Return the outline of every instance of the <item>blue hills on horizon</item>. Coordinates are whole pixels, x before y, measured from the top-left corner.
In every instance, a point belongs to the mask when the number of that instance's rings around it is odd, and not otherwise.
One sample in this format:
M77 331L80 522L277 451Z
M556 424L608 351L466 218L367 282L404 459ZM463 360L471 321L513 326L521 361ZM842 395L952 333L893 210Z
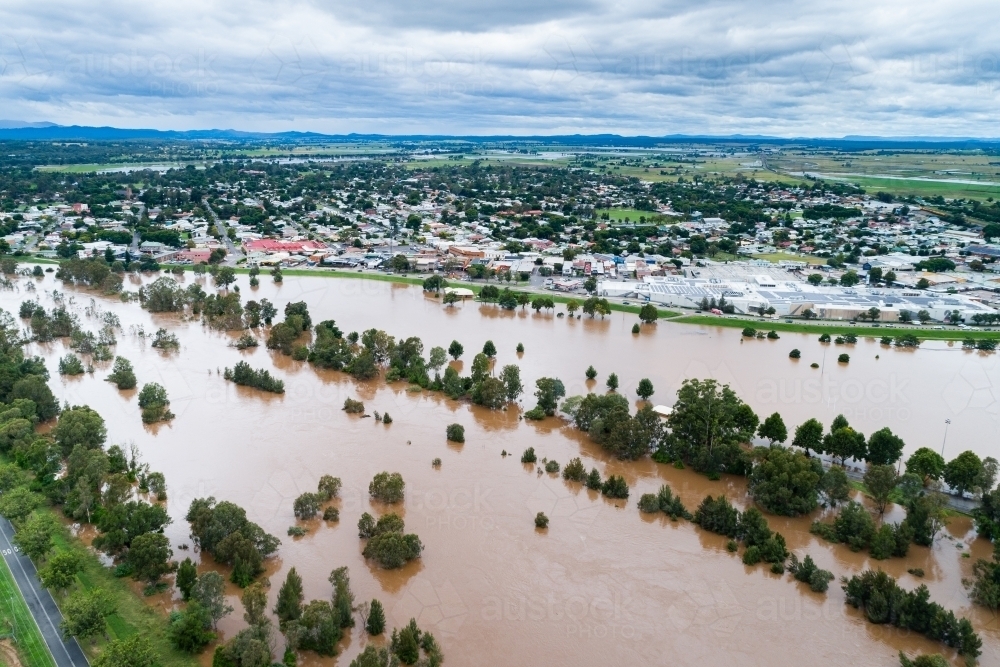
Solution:
M447 141L474 143L513 142L531 142L556 145L653 147L658 145L684 143L733 143L796 144L812 146L873 147L896 148L930 146L937 148L954 147L978 148L1000 144L999 138L910 136L896 137L850 135L842 137L782 137L766 135L743 135L674 134L659 136L629 136L614 134L530 135L449 135L423 134L415 135L371 134L327 134L307 131L251 132L232 129L179 130L135 129L104 126L99 127L10 120L0 120L0 140L41 141L111 141L116 140L241 141L341 141L345 142L378 141L412 142Z

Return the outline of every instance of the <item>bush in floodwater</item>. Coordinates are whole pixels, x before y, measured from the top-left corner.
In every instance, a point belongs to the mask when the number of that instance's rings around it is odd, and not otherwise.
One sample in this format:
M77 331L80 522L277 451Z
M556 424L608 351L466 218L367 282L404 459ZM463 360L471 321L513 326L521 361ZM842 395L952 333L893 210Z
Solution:
M137 380L133 368L129 360L120 356L115 358L114 364L112 368L112 373L105 379L117 385L118 389L123 390L136 388Z
M570 462L563 468L562 475L564 479L572 481L581 482L585 481L586 477L586 470L580 458L577 457L570 460Z
M143 386L139 393L138 399L139 405L142 410L142 419L144 423L154 423L171 419L175 416L168 410L169 402L166 390L162 386L157 383L148 383Z
M335 522L339 521L339 512L338 508L334 507L327 507L324 511L323 516L323 520L328 521Z
M320 494L307 492L298 496L294 502L293 507L294 515L300 519L310 519L314 517L318 514L320 506L324 499Z
M549 460L545 465L545 471L549 473L558 473L560 468L559 463L553 460Z
M537 459L534 448L530 447L526 449L522 455L521 460L522 463L536 463Z
M84 368L80 359L75 354L68 354L60 359L58 363L58 370L61 375L78 375L84 373Z
M796 349L794 349L789 353L789 357L793 359L799 359L801 356L800 350Z
M602 482L600 474L596 468L593 468L586 479L585 484L589 490L600 490L602 487Z
M165 328L161 328L156 331L151 345L152 347L165 350L177 350L180 346L177 336L168 332Z
M850 359L849 355L845 353L844 354L840 354L838 357L838 362L841 363L849 363Z
M831 339L830 335L828 333L824 333L820 335L819 340L820 343L828 343L832 340Z
M627 484L622 476L617 476L613 475L603 482L601 489L603 494L610 498L619 498L623 499L628 498L629 492Z
M348 398L344 403L343 410L350 414L363 414L365 410L364 402Z
M283 381L275 378L265 369L253 369L247 362L239 361L232 370L227 367L224 371L224 378L242 386L248 386L272 393L284 394L284 386Z
M465 443L465 431L464 426L454 423L447 426L446 433L447 440L458 443Z
M287 531L288 536L296 537L300 537L304 536L307 532L304 527L298 526L290 526Z
M542 529L546 529L549 522L549 518L542 512L538 512L535 517L534 521L536 528Z
M375 475L369 486L369 493L375 499L385 503L394 503L399 502L403 499L404 493L405 483L400 473L391 473L384 471Z

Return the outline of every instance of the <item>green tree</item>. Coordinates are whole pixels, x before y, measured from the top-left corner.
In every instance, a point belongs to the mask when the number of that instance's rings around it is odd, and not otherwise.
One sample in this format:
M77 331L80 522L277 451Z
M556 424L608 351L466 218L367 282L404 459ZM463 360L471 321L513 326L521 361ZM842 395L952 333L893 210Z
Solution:
M840 459L841 467L845 465L847 459L852 458L859 460L865 459L867 452L866 442L863 434L857 432L848 425L842 414L831 424L831 432L825 436L822 443L823 451L833 457Z
M298 620L302 613L303 591L301 578L293 566L287 574L286 578L279 591L274 612L278 618L280 627L283 631L288 623Z
M92 638L106 634L107 623L106 618L115 611L114 604L106 592L101 589L92 589L88 591L82 590L78 591L69 596L62 606L63 619L61 629L65 637L74 636L81 640Z
M701 472L712 474L725 471L738 474L745 473L749 462L740 445L751 440L758 426L759 419L747 405L726 385L720 387L715 380L692 380L684 381L677 394L677 398L667 422L671 432L666 441L666 453L670 459L685 461Z
M111 374L107 377L107 381L113 383L121 390L134 389L137 383L136 377L132 366L128 359L118 356L115 359Z
M787 429L782 418L778 412L774 412L762 422L758 430L759 437L769 440L772 444L785 442L788 436Z
M44 567L39 570L38 575L44 586L55 591L63 591L69 588L76 580L76 576L82 569L83 563L79 554L73 551L60 551L49 558Z
M658 312L656 306L650 303L646 303L640 308L639 315L639 319L643 322L648 324L656 321L658 317Z
M619 380L617 374L611 373L608 377L606 384L607 388L611 391L616 391L619 386Z
M637 395L643 400L646 401L654 394L654 390L652 382L648 378L644 378L639 381L636 391Z
M10 393L10 399L28 399L34 403L39 421L44 422L51 420L60 412L59 404L46 382L44 377L37 375L29 375L16 381L13 386Z
M957 494L961 495L973 489L983 470L982 462L977 455L970 451L964 451L946 465L944 471L944 480Z
M167 537L161 533L147 533L136 536L132 541L127 556L127 562L132 568L136 578L145 580L151 584L155 583L171 569L168 562L172 554Z
M43 501L41 496L31 491L26 487L20 486L0 496L0 513L13 523L17 524L30 515L36 508L40 507Z
M366 624L366 630L368 634L374 636L384 633L386 620L383 606L379 600L373 598Z
M80 445L88 449L100 449L106 440L107 432L103 418L97 412L86 406L74 406L61 414L53 433L56 442L62 450L64 456L68 456L76 446Z
M51 550L53 546L52 538L56 528L53 520L50 516L33 513L23 523L18 529L13 540L23 553L36 562L45 557Z
M585 373L587 380L593 380L597 377L597 372L595 368L591 365L587 369Z
M541 412L546 416L550 416L554 415L558 405L558 400L565 395L565 388L562 382L556 378L543 377L536 380L536 387L535 396L537 400L537 404L535 409Z
M215 638L215 634L211 631L212 618L208 611L201 606L197 601L191 601L185 610L172 613L168 633L171 641L175 647L182 651L190 653L199 653Z
M880 517L883 516L891 494L898 484L899 478L894 467L890 465L871 465L864 475L864 483L872 498Z
M497 352L496 348L494 344L491 340L487 340L483 348L483 354L487 357L491 359L495 357Z
M464 348L457 340L453 340L449 346L448 353L454 360L458 360L464 352Z
M103 649L100 654L91 664L95 667L154 667L159 661L148 636L141 634L135 634L124 639L116 639L109 642Z
M823 281L823 276L818 273L811 273L807 279L809 283L815 286L820 285Z
M404 495L405 483L400 473L391 473L384 471L375 475L369 486L369 494L378 501L385 503L397 503L402 501Z
M894 464L901 457L905 445L902 439L892 433L893 432L887 426L869 436L866 460L871 464L880 465Z
M851 487L845 471L841 468L833 465L823 476L820 481L820 489L824 495L828 504L834 507L839 504L847 502L850 497Z
M198 576L196 566L190 558L186 558L179 566L175 582L178 589L181 592L183 601L188 601Z
M216 286L227 290L230 285L236 282L236 278L235 269L229 266L225 266L220 268L213 278Z
M191 592L191 598L208 612L214 628L219 620L233 611L233 607L226 604L225 595L225 581L220 573L213 571L208 571L199 576Z
M251 627L268 625L269 620L266 616L267 596L264 586L260 582L255 582L246 588L242 594L241 601L244 608L244 620Z
M515 401L523 392L523 386L520 377L520 371L518 365L510 364L503 367L500 374L500 379L503 383L505 395L508 401Z
M817 460L808 458L801 453L778 446L756 448L754 453L755 463L750 475L749 492L760 505L772 513L789 516L798 516L813 511L818 503L817 497L823 469Z
M795 437L792 441L792 447L800 447L806 451L806 456L809 456L809 450L822 451L823 445L823 425L815 419L807 419L798 426L795 430Z

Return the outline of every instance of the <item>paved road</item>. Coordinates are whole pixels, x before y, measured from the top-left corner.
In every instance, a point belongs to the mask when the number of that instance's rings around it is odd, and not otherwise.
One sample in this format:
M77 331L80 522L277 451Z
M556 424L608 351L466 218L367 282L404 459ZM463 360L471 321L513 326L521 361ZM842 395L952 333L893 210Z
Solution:
M12 540L14 529L7 519L0 517L0 548L6 561L34 619L58 667L89 667L89 662L75 638L64 641L59 626L62 620L62 615L50 594L39 582L34 565L29 558L14 547Z

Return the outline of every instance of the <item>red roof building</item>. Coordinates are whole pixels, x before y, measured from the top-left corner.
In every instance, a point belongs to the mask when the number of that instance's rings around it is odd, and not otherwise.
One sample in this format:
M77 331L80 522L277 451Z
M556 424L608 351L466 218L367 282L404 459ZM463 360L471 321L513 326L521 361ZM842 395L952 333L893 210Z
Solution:
M244 249L248 252L284 252L294 254L308 254L327 249L325 244L315 241L287 241L272 239L260 239L258 240L250 240L243 243Z

